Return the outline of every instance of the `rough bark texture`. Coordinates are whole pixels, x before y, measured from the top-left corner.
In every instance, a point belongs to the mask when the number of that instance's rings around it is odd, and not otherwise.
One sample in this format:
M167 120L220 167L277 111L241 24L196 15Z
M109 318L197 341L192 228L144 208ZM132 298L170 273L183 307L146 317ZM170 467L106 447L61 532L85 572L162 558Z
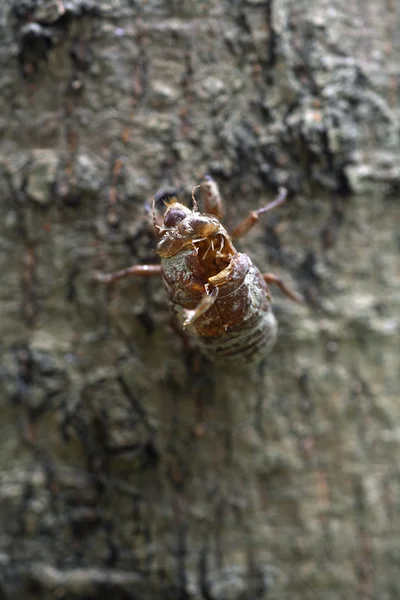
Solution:
M194 599L214 600L375 598L381 600L400 598L399 342L398 197L400 176L398 117L399 110L400 10L396 0L142 0L3 0L0 4L0 69L1 313L0 599ZM271 199L280 184L290 189L286 207L265 217L240 245L261 269L278 273L308 299L301 307L274 293L281 335L264 368L254 372L225 372L208 365L170 329L168 304L159 281L126 280L108 290L93 281L93 273L157 260L145 206L159 187L178 187L185 198L204 172L214 175L228 206L227 226Z

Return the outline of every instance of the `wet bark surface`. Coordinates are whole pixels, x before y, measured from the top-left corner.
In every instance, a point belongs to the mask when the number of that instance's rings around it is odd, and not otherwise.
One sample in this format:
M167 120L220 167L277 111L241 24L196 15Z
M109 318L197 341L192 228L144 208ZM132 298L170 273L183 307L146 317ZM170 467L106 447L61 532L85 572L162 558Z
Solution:
M203 599L205 600L399 598L399 321L398 219L399 165L399 6L388 0L249 1L5 0L0 5L0 259L1 263L0 468L0 599ZM157 189L174 189L185 202L205 172L215 177L226 204L225 224L230 229L251 210L267 203L283 185L290 194L285 206L265 216L240 244L262 271L273 271L306 297L299 306L274 289L274 310L279 322L279 340L263 366L254 370L215 368L171 328L169 306L160 281L132 279L108 287L95 282L93 274L158 261L148 208Z

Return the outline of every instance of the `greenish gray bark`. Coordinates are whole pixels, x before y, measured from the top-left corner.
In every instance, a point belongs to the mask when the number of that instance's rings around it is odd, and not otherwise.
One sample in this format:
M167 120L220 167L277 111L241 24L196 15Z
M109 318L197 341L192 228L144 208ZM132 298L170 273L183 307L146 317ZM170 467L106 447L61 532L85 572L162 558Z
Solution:
M0 180L1 308L0 598L70 598L243 600L369 598L399 598L399 350L398 191L399 187L398 84L400 58L399 9L395 1L289 0L127 1L5 0L0 7ZM93 273L156 261L155 242L145 207L157 189L174 186L186 197L205 172L214 176L226 201L228 226L270 199L281 184L291 192L285 207L266 217L240 244L261 270L276 272L307 299L299 306L274 292L274 307L280 326L279 339L264 368L249 372L216 370L191 349L171 330L168 304L159 281L128 280L107 290L93 280Z

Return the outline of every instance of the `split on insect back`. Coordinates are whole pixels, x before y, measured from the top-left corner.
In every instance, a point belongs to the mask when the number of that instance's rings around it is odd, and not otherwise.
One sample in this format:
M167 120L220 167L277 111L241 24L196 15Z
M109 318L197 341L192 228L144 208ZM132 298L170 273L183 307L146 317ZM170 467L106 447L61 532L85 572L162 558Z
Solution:
M156 212L154 199L152 212L154 225L158 236L157 252L161 259L161 265L136 265L109 275L97 274L97 280L109 283L130 275L143 276L161 275L175 318L196 340L205 355L215 363L254 363L261 362L276 339L277 325L271 306L271 297L267 283L276 284L290 299L300 302L302 298L286 286L279 277L271 273L261 273L246 254L237 252L231 239L244 235L259 219L261 215L284 202L287 192L281 187L275 200L260 209L253 211L229 234L220 222L223 212L223 204L216 182L207 175L202 183L192 190L192 209L178 202L175 197L169 199L162 220ZM194 193L197 188L201 190L203 212L199 211Z

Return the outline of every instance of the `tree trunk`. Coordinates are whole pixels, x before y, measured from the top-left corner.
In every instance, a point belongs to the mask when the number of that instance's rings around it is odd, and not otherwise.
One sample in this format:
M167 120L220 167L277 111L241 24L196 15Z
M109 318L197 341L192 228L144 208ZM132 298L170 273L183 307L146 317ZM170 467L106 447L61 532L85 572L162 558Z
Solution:
M399 239L395 227L400 176L398 116L399 107L400 9L395 0L204 0L101 0L3 0L0 7L1 63L0 73L1 307L0 599L199 599L207 600L399 598L400 473L399 468ZM185 201L206 172L217 181L226 205L225 225L232 227L250 211L271 201L280 185L289 189L285 206L264 216L239 245L262 271L273 271L306 298L300 306L273 289L280 338L263 366L253 370L214 367L171 328L168 301L158 279L129 279L109 287L96 282L93 274L158 261L148 208L156 190L174 188Z

